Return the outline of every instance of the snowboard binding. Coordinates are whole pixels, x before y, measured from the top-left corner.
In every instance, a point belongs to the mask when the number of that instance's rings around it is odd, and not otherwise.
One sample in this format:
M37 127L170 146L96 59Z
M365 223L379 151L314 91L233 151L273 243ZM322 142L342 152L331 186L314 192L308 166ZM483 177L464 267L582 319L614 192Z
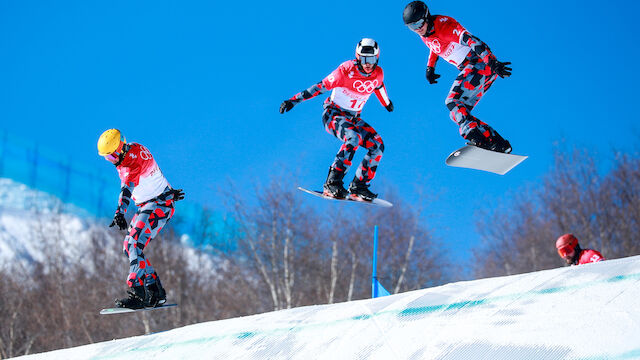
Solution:
M323 195L337 199L345 199L349 194L344 187L343 180L345 173L338 171L331 167L328 174L327 178L323 186Z
M138 309L158 307L163 305L166 301L166 293L162 286L158 280L152 284L145 286L135 286L127 290L127 297L125 298L115 300L115 304L117 308L121 308Z
M488 137L484 136L478 129L472 129L465 138L468 142L469 145L477 146L477 147L492 151L504 153L509 154L512 150L510 143L494 130L492 132L493 134Z
M352 182L349 187L349 195L351 199L359 201L365 201L370 202L377 198L377 194L370 191L368 185L364 182L355 178Z

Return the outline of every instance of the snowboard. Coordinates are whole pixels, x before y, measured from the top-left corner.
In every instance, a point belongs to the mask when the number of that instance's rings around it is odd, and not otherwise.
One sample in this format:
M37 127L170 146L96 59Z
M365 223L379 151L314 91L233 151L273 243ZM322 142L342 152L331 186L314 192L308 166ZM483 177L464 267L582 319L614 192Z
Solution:
M391 207L394 205L388 201L376 197L373 201L357 200L353 199L348 196L344 199L338 199L328 196L323 195L322 191L309 190L298 186L298 189L309 194L326 199L340 201L347 201L361 203L365 203L379 206L384 207Z
M124 313L129 313L133 312L146 311L155 310L173 307L175 307L179 304L172 303L174 304L165 304L161 306L137 309L123 308L110 308L102 309L100 312L101 315L117 314Z
M527 158L528 156L509 154L487 150L470 144L468 144L463 147L453 152L447 158L445 163L449 166L467 168L496 173L497 174L504 175Z

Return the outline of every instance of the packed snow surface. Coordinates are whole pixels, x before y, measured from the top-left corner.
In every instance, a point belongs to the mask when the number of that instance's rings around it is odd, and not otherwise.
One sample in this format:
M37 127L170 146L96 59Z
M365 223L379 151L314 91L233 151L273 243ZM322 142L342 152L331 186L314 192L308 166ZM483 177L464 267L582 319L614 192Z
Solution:
M627 359L640 358L640 256L516 275L456 283L379 298L328 305L309 306L231 319L196 324L154 334L110 341L22 357L21 359L310 359L596 359ZM148 316L161 316L164 311L180 311L175 308L148 312ZM127 314L107 316L140 316Z

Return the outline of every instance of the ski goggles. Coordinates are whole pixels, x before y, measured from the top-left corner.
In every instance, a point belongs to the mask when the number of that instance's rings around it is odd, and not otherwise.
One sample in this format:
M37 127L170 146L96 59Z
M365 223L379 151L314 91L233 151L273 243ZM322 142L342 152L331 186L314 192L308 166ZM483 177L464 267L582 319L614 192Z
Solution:
M408 27L412 30L417 30L421 28L425 23L426 22L425 18L423 18L419 20L418 21L407 24Z
M373 64L373 65L377 64L378 60L377 56L363 56L361 55L359 59L361 64Z
M562 247L557 249L557 250L560 256L563 257L563 258L568 256L574 252L574 249L570 246L566 246Z
M106 160L114 164L118 162L119 158L119 153L117 152L116 152L106 155L103 156Z

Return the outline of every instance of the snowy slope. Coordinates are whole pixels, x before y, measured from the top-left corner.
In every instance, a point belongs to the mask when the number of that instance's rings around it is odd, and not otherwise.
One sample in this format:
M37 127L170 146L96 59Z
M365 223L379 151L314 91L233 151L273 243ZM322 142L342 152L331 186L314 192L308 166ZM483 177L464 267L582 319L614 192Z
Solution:
M20 359L243 359L583 359L627 359L640 358L640 256L573 267L561 268L520 275L462 282L380 298L330 305L304 307L239 318L196 324L161 333L106 342L22 357Z

